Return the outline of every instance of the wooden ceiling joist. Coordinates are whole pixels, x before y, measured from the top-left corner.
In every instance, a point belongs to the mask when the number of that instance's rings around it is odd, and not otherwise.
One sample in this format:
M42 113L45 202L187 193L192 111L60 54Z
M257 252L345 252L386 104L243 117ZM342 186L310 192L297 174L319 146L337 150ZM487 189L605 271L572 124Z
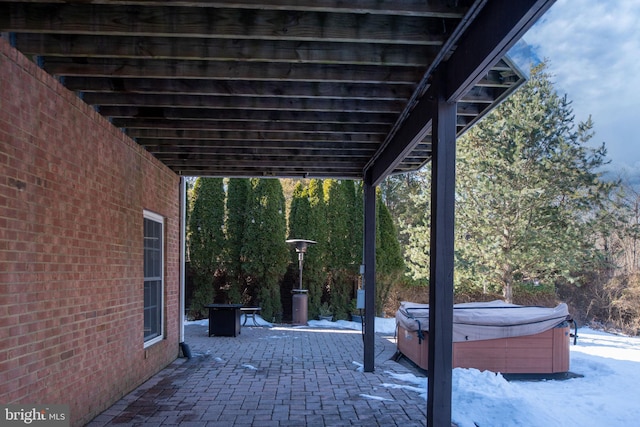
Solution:
M505 34L485 35L481 32L525 25L511 18L512 10L534 9L537 2L527 1L521 6L510 6L506 0L404 0L400 1L360 0L312 0L156 1L151 0L17 1L0 0L0 30L15 47L33 60L177 173L197 172L207 176L304 176L364 178L366 165L378 167L388 156L400 155L382 169L388 173L415 170L430 159L429 111L418 104L444 65L456 60L457 74L469 74L467 62L486 54L482 43L495 44ZM461 134L523 81L523 75L508 61L497 53L462 89L456 127ZM489 16L496 7L511 7L493 18ZM466 34L477 26L483 39L476 33L465 43ZM331 158L340 159L338 166L331 163ZM415 139L409 145L404 138ZM469 49L479 51L470 56Z

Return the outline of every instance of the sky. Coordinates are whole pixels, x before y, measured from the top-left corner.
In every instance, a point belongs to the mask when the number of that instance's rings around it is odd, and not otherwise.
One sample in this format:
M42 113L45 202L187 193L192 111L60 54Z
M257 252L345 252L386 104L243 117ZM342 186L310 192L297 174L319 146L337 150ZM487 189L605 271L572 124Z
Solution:
M620 175L635 185L640 185L640 136L638 131L640 122L640 0L557 0L540 20L523 36L523 41L528 44L533 56L548 61L548 70L554 77L554 83L558 93L566 95L571 100L577 123L584 121L591 115L595 134L591 141L596 145L604 142L611 162L607 171L614 176ZM520 61L514 58L519 65L524 66Z

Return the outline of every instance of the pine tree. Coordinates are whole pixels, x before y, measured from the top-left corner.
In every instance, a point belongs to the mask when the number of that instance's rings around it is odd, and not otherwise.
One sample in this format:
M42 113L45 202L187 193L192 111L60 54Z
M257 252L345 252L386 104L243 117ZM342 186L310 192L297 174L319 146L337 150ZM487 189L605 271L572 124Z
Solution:
M389 210L399 232L398 238L403 247L409 244L410 233L407 231L413 227L425 222L425 217L428 217L429 211L426 209L428 205L430 188L430 163L428 163L419 170L400 174L392 175L386 178L380 185L383 201Z
M397 236L397 232L390 212L382 200L381 192L377 192L376 249L376 315L382 315L384 310L384 305L388 297L389 292L393 285L401 279L404 274L405 267L401 249Z
M416 284L425 285L429 283L430 247L430 179L431 167L428 163L419 171L408 174L402 182L393 187L392 215L399 230L399 238L407 271L407 275ZM386 191L383 195L390 193Z
M325 265L327 242L327 231L326 208L324 200L323 185L323 180L311 179L307 187L307 192L310 208L309 230L308 239L318 242L309 249L309 256L305 258L305 278L309 291L309 316L312 318L319 314L319 309L322 303L327 277Z
M598 204L603 186L597 171L604 163L605 153L604 146L594 150L586 145L591 137L591 120L575 126L570 102L556 93L543 65L533 69L528 82L462 138L459 143L457 201L457 216L458 280L466 286L483 286L502 291L505 300L512 301L515 284L534 286L541 284L551 285L560 277L572 281L591 256L595 247L590 227L590 211Z
M311 237L311 208L307 190L301 181L297 181L293 192L290 207L288 224L289 228L288 239L300 239L313 240ZM309 273L309 262L314 252L312 244L307 250L307 254L304 261L303 286L308 292L308 313L311 318L316 316L319 301L317 297L317 293L310 288L308 279ZM290 247L290 257L291 261L290 268L296 270L296 274L300 275L298 267L298 255L293 244Z
M310 214L311 208L308 196L308 191L301 182L297 182L293 192L289 216L289 239L308 239L306 236L310 227Z
M327 234L326 264L328 273L328 287L334 314L337 319L348 319L355 280L353 252L353 245L356 244L354 231L353 214L355 191L352 181L344 182L332 179L324 180L324 193L326 206Z
M352 214L353 229L352 231L353 235L352 256L354 267L354 281L355 283L354 298L357 296L357 289L364 289L364 276L360 274L360 266L364 264L364 189L364 185L363 181L355 182L354 206ZM352 314L362 314L356 308L355 299L351 299L350 310Z
M346 245L348 249L347 267L353 284L354 276L361 264L362 254L362 242L364 217L362 207L359 211L358 208L363 206L363 202L357 200L358 192L356 182L352 180L341 180L339 186L344 204L342 207L343 213L346 217L347 228L348 232L346 236Z
M223 180L218 178L198 178L195 183L192 194L192 205L190 211L188 226L188 243L191 268L194 274L194 293L191 303L190 312L195 317L200 317L206 314L203 306L213 302L214 294L214 279L216 274L221 266L221 261L224 245L224 197Z
M325 240L324 204L322 194L322 183L317 180L311 180L308 186L304 187L302 182L298 182L293 193L289 219L289 239L306 239L318 242L308 248L304 260L303 286L308 290L308 312L309 318L315 318L319 313L319 309L322 303L323 289L326 278L323 267ZM297 254L292 246L291 251L292 267L297 268Z
M232 178L228 180L227 191L225 228L226 232L225 261L224 263L229 287L228 292L228 298L231 303L241 303L243 293L246 287L245 279L242 268L242 259L241 255L246 217L247 202L251 189L251 184L248 178Z
M353 233L352 257L359 271L359 266L363 264L364 224L364 193L363 182L361 181L355 183L354 204L352 213Z
M280 297L280 282L286 271L289 260L289 249L286 243L286 231L285 202L281 184L277 179L251 179L252 190L248 199L242 251L243 263L243 270L247 277L247 284L256 301L262 308L262 315L268 320L280 321L282 317L282 305Z

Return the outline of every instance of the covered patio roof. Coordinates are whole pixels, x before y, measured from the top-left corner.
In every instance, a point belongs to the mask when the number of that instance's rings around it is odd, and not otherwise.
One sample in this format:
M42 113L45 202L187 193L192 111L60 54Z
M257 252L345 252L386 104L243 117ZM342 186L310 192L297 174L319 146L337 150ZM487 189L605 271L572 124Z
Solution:
M463 0L387 0L312 0L157 1L149 0L33 1L0 1L0 29L16 48L29 57L173 170L183 176L320 177L362 179L368 168L380 178L390 173L417 170L431 158L430 113L415 108L436 81L447 85L450 101L457 101L456 133L460 135L523 82L523 76L503 54L548 6L549 1L501 1ZM382 160L382 168L372 168Z
M415 170L432 160L430 283L429 384L426 422L432 426L451 426L451 337L453 294L455 159L455 139L523 82L523 77L504 55L552 4L553 0L212 0L146 0L0 1L0 32L20 51L34 61L179 175L231 177L306 177L363 179L364 183L364 224L365 306L364 371L373 372L375 284L375 187L390 174Z

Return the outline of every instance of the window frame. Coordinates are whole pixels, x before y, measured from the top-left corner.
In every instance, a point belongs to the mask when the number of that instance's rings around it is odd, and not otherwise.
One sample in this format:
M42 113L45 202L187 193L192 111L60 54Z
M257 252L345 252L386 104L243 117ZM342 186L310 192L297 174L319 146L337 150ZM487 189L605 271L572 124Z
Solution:
M165 337L164 322L165 324L165 303L164 299L165 287L164 269L165 261L165 250L164 246L165 242L165 218L162 216L150 211L144 210L143 215L143 304L143 340L145 348L162 341ZM160 280L159 301L158 316L159 314L159 334L147 339L144 335L144 328L147 306L145 305L144 290L147 280L157 281ZM148 279L146 271L146 252L147 248L144 239L156 236L147 236L144 225L145 220L150 220L160 225L160 276L152 276Z

